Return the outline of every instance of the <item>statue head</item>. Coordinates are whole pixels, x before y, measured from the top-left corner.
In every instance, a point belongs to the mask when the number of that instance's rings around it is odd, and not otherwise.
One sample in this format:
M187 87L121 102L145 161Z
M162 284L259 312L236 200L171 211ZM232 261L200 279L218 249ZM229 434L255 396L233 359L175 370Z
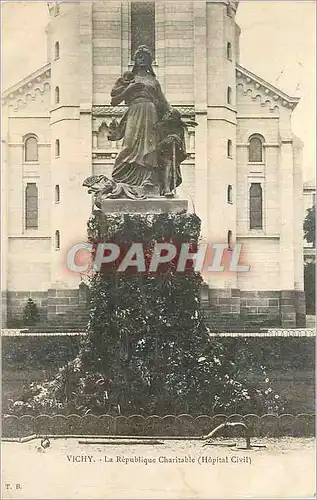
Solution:
M137 48L137 49L133 57L134 62L134 66L132 72L133 74L137 73L140 68L144 69L153 76L155 76L155 74L152 67L152 63L153 59L152 54L148 47L146 45L142 45Z

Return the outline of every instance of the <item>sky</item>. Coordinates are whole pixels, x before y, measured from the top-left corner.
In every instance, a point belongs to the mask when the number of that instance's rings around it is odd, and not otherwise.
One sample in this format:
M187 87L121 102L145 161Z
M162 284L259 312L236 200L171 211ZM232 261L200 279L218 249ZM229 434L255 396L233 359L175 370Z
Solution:
M301 100L293 114L293 131L304 141L304 180L309 180L315 177L315 168L316 148L315 144L316 132L315 128L316 108L316 0L240 0L236 19L241 29L240 48L240 64L289 94L300 96ZM1 41L2 77L2 85L5 89L46 63L46 45L45 30L48 20L47 2L15 2L1 2L2 10L2 37Z

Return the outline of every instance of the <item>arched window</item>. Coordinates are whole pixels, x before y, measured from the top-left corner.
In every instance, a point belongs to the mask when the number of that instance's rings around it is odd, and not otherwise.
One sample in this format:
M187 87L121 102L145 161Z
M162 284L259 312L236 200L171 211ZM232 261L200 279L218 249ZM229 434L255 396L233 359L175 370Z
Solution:
M56 185L55 188L55 203L59 203L60 201L60 189L59 185Z
M227 59L232 60L232 46L230 42L228 42L227 45Z
M60 101L60 90L58 86L56 86L55 89L55 102L57 105Z
M131 57L133 57L136 50L140 45L146 45L150 50L154 60L155 56L155 1L131 1Z
M233 141L229 140L227 142L227 156L231 158L232 158L232 142Z
M56 230L55 233L55 250L59 250L60 248L60 234L59 230Z
M233 88L229 87L227 89L227 102L228 104L232 104L232 89Z
M227 240L228 250L232 250L233 246L232 248L232 231L230 230L228 230L227 235Z
M60 56L60 46L58 41L56 41L55 44L55 59L58 59Z
M252 163L258 163L263 161L263 143L264 141L262 137L258 135L254 135L249 138L249 162Z
M262 188L260 183L251 183L249 192L250 198L250 229L262 229L263 226L262 221Z
M38 229L38 191L37 187L35 183L27 183L25 191L25 225L26 229Z
M30 136L25 140L24 145L24 159L26 162L31 161L38 161L38 142L36 137L34 136Z
M55 156L57 159L60 155L60 143L59 139L56 139L55 144Z
M227 203L232 204L233 202L233 194L232 185L228 185L227 190Z
M97 141L97 147L100 149L105 149L113 147L111 141L109 141L108 136L109 132L109 128L105 122L103 122L99 128L98 132Z

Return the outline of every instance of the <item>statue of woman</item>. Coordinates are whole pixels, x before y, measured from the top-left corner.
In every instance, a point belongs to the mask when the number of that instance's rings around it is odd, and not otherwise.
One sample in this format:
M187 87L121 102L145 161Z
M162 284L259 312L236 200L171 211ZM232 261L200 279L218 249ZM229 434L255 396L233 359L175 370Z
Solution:
M165 113L172 111L164 95L152 67L152 54L145 45L138 47L134 56L134 66L131 72L125 72L123 76L117 80L111 92L111 105L117 105L124 101L128 108L118 127L116 139L124 138L122 148L115 161L112 177L115 182L136 186L159 185L158 169L159 163L159 156L158 145L160 141L157 125Z

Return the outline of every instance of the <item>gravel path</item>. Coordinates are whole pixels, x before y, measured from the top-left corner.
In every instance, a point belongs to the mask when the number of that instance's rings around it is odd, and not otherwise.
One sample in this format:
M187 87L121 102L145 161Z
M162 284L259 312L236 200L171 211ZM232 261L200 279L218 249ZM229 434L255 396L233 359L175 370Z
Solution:
M51 446L43 452L38 451L39 441L32 441L24 444L3 442L2 447L2 498L7 499L120 499L138 499L227 498L234 499L251 497L266 498L311 498L315 491L315 439L283 438L281 439L254 439L254 443L265 444L266 448L248 451L218 446L203 447L200 441L167 441L159 445L92 445L78 444L78 439L60 439L51 441ZM244 446L244 441L230 440L240 446Z

